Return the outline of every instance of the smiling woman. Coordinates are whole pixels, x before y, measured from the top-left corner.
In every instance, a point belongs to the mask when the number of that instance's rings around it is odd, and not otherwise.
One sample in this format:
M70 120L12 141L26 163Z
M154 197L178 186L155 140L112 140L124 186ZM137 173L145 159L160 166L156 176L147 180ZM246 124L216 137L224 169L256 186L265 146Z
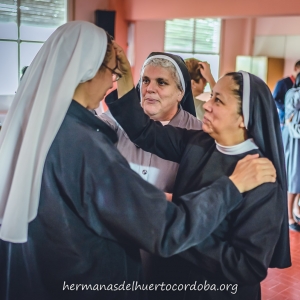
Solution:
M173 75L176 71L174 65L170 62L168 67L163 67L159 65L156 58L156 63L154 59L145 67L144 72L142 76L142 84L141 89L142 99L141 103L144 110L153 120L163 121L167 121L172 119L177 112L179 104L183 97L184 93L179 80L174 80L174 75Z
M289 242L286 200L286 180L281 133L276 109L272 95L266 84L256 76L243 72L235 72L226 75L215 85L211 99L205 104L205 116L203 124L203 131L181 129L170 126L162 126L145 115L140 107L133 90L119 99L109 99L108 105L112 113L134 143L144 150L180 164L173 193L173 202L179 205L183 203L179 198L182 194L206 187L224 176L230 176L233 181L237 178L230 175L235 166L240 164L243 158L246 165L251 163L248 154L255 154L266 158L260 158L262 162L268 158L275 165L278 180L266 180L266 183L244 194L245 202L227 215L218 228L212 232L204 241L180 254L167 259L157 259L156 264L152 263L151 273L148 278L149 283L182 284L206 283L219 285L226 283L239 285L236 294L225 291L180 291L164 293L154 292L149 299L173 299L205 299L209 300L230 299L256 300L261 298L260 283L266 276L269 267L285 268L290 266ZM256 177L266 167L262 164L254 172ZM211 214L207 216L207 221L216 214L213 208ZM241 175L246 181L249 174ZM129 119L127 111L132 111ZM199 217L203 215L199 210ZM208 206L209 201L204 201Z

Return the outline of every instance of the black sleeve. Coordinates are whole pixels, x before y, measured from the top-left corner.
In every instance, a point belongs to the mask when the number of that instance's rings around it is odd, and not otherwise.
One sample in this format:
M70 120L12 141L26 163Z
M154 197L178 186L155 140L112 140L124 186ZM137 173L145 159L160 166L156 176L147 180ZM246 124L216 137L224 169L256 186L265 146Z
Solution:
M103 151L97 150L95 154L91 153L93 147L88 146L89 156L85 158L84 172L85 184L82 185L82 200L77 210L90 228L100 236L114 239L118 242L122 241L136 244L136 246L161 256L171 256L197 244L209 236L225 217L231 211L242 201L242 196L228 177L222 177L209 187L186 195L181 198L182 202L179 206L165 200L165 194L144 180L130 168L127 162L112 145L108 147L102 140L97 140ZM92 164L96 165L93 169L85 167ZM208 217L214 209L214 218Z
M121 98L117 100L117 92L115 91L106 97L106 102L113 116L125 131L129 137L131 141L146 151L155 154L161 158L179 163L190 135L193 135L194 130L188 130L171 126L164 126L159 122L153 121L144 113L135 89L133 89Z
M219 277L220 281L227 281L235 283L248 285L260 282L267 276L267 271L277 242L280 234L280 230L283 219L277 195L277 184L265 184L246 196L241 208L231 214L229 224L228 236L224 238L218 235L218 228L214 233L201 243L179 255L201 269L214 274L215 278Z

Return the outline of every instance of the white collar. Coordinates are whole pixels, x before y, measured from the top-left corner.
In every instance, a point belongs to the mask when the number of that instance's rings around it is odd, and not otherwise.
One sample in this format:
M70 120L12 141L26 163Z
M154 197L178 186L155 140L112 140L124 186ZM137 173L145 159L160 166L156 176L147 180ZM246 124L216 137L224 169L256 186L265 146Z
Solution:
M170 123L170 119L169 121L160 121L163 126L164 126Z
M252 139L247 139L247 140L239 144L232 146L225 146L218 144L215 140L217 150L222 153L228 155L236 155L240 154L256 149L258 149L258 147L255 143L253 139L251 138Z

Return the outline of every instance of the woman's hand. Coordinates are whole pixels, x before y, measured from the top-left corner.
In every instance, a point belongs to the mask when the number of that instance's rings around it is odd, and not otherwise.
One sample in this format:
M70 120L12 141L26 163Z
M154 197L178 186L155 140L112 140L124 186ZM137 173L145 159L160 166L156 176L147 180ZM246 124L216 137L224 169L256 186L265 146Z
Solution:
M239 161L238 162L232 175L229 177L241 193L251 190L264 183L269 182L276 182L276 171L272 163L269 159L265 158L259 158L258 154L253 155L248 155Z
M129 62L125 54L123 49L114 41L113 40L113 45L116 52L116 56L118 65L118 68L122 75L123 76L131 75L131 67Z
M200 68L200 72L204 79L209 83L211 90L212 90L216 83L211 73L210 64L207 62L198 62L199 68Z
M114 41L113 40L113 45L116 53L116 57L118 65L118 69L121 73L122 77L118 80L117 84L118 94L118 98L120 98L134 88L133 75L132 77L131 67L129 62L125 54L123 49Z

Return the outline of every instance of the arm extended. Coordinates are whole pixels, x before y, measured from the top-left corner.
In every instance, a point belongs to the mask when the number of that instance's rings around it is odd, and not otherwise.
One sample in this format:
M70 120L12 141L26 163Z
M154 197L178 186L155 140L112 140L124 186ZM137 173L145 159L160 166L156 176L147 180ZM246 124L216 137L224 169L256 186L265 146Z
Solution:
M202 270L213 273L221 280L241 284L254 284L260 282L266 277L268 268L273 255L274 249L279 237L282 220L283 218L280 212L280 206L277 198L278 188L277 184L268 184L251 192L245 197L245 201L237 211L232 213L230 219L229 230L226 237L221 237L214 233L203 242L179 255L191 262Z

